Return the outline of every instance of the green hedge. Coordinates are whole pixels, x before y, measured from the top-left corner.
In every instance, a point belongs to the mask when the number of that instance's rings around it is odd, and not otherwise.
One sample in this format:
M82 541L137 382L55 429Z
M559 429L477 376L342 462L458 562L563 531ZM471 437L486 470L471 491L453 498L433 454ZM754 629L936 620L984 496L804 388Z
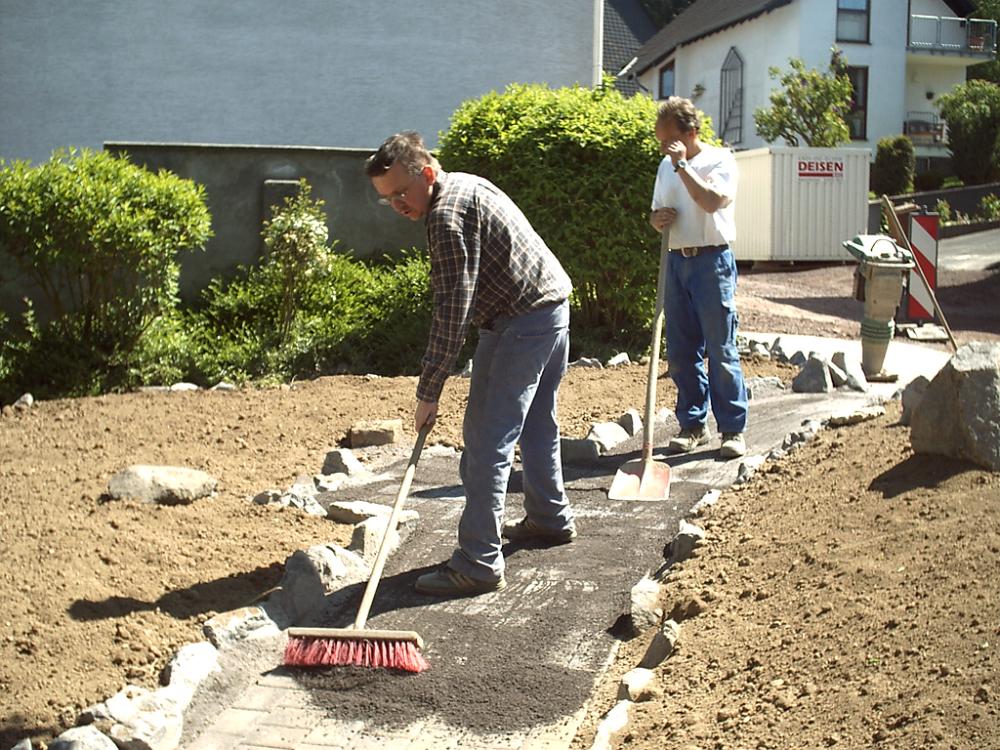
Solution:
M871 189L877 196L886 195L893 196L912 192L914 183L915 159L914 147L910 139L904 135L883 137L878 141L876 155L871 174Z
M653 132L658 104L644 96L625 98L608 83L593 90L580 87L552 89L542 85L513 84L502 93L494 92L462 104L453 116L448 130L441 135L439 157L445 170L470 172L488 178L512 197L565 267L573 282L573 346L595 353L608 345L636 349L647 346L655 295L659 237L647 222L653 186L661 156ZM710 123L704 122L702 138L715 142Z
M178 253L203 248L211 234L210 218L201 187L163 171L156 174L107 153L72 149L56 152L50 160L35 167L24 161L0 164L0 272L16 270L27 287L38 291L26 300L26 311L20 321L6 321L0 346L0 369L6 369L0 396L8 397L30 387L39 395L93 393L128 385L148 334L161 318L172 315L177 303Z

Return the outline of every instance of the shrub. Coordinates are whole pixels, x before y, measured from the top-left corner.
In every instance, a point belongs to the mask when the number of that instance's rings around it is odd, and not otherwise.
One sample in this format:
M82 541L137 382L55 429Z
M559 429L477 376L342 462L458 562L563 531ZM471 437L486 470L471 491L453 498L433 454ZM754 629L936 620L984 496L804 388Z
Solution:
M928 170L928 171L914 175L913 181L914 183L914 190L919 192L926 191L933 191L941 189L947 176L944 172L937 170Z
M912 191L915 165L915 155L913 145L909 138L904 135L884 137L878 141L876 158L872 170L872 189L878 196L885 195L894 196Z
M57 151L50 160L36 167L19 161L0 168L0 268L11 265L36 287L38 300L31 298L20 329L9 332L20 339L20 349L9 366L7 389L30 388L43 395L91 393L127 385L135 356L148 330L160 317L171 314L177 303L178 252L202 249L212 233L202 187L161 170L157 175L109 153L71 150Z
M993 220L1000 219L1000 195L994 194L988 194L983 196L980 202L980 217L986 220Z
M966 184L983 184L1000 174L1000 85L984 80L971 80L956 87L949 93L939 97L938 102L942 116L946 120L948 129L948 144L951 152L954 171Z
M653 133L657 104L646 97L623 98L607 81L600 87L551 89L542 85L513 84L503 93L492 92L479 99L464 102L454 114L448 130L441 135L440 158L445 169L470 172L488 178L511 196L560 260L573 282L573 331L576 345L585 337L634 346L647 341L655 294L659 239L648 223L651 194L660 155ZM710 122L704 121L702 139L715 141Z
M940 199L936 202L935 211L939 216L939 221L942 223L948 222L952 220L952 213L950 203L943 199Z

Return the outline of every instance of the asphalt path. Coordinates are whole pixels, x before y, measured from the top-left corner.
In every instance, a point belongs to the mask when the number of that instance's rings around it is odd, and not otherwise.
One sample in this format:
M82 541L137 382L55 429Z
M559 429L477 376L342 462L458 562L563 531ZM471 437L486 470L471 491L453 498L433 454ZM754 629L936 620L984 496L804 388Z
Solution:
M956 271L973 271L990 270L1000 268L1000 228L939 240L938 245L938 268Z

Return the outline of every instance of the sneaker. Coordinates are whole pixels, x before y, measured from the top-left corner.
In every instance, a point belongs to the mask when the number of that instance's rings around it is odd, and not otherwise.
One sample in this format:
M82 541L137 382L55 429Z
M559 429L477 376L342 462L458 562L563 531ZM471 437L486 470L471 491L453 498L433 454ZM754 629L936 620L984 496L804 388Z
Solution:
M460 573L445 563L436 570L418 577L414 589L419 593L437 596L469 596L498 591L506 587L506 582L503 576L494 581L475 579Z
M677 453L687 453L692 451L697 447L708 444L711 438L706 425L702 424L689 428L682 428L679 434L670 441L667 447L669 451Z
M502 536L513 542L538 542L552 544L564 544L573 541L578 535L574 528L559 530L551 530L541 526L529 518L526 517L515 523L505 523L502 529Z
M741 431L734 433L723 433L720 451L720 456L727 459L738 458L744 456L746 452L746 445L744 435Z

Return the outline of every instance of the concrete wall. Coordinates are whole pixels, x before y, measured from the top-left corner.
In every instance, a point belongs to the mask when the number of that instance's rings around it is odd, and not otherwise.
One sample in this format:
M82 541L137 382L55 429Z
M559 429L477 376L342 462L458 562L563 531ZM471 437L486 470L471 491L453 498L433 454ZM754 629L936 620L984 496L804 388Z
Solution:
M436 0L432 3L382 3L369 0L200 1L160 0L0 0L0 158L45 160L54 148L72 145L99 149L105 141L269 144L374 148L389 134L407 128L420 130L433 146L459 103L515 82L545 82L555 86L595 83L600 67L602 0L506 0L499 2Z
M370 150L291 147L264 147L173 144L107 144L108 151L127 154L130 160L154 171L163 168L205 186L215 234L204 253L189 254L182 258L181 296L190 300L212 277L231 274L236 265L255 263L264 247L259 233L270 205L280 205L285 194L295 191L294 181L304 177L311 184L313 197L324 200L331 240L337 240L339 251L352 251L359 257L372 257L406 248L427 246L423 222L415 223L378 204L376 195L362 169Z

